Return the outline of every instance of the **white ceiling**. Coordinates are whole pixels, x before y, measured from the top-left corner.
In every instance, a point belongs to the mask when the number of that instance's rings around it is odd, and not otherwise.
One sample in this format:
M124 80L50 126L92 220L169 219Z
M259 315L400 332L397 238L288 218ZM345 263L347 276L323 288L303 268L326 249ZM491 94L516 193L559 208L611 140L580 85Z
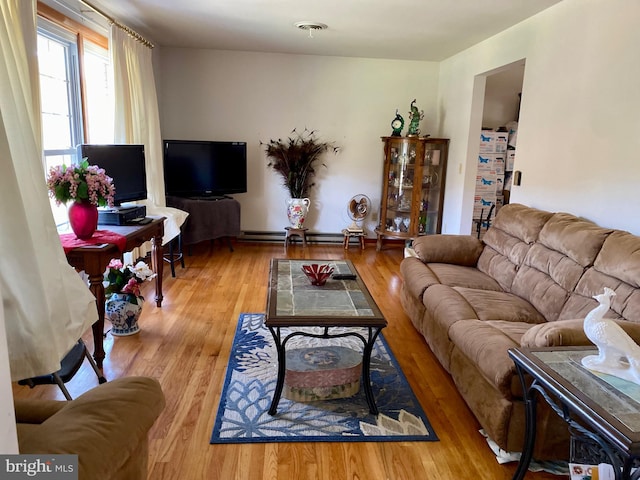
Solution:
M91 4L161 46L358 57L439 61L465 49L561 1L557 0L86 0ZM294 27L300 21L320 22L328 25L328 29L313 33L312 39L307 32ZM52 0L70 4L78 0Z

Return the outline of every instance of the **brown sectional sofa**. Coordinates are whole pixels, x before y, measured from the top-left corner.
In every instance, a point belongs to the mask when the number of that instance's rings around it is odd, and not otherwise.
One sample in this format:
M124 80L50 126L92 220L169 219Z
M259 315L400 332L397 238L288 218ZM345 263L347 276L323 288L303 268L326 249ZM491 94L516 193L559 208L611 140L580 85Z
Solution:
M591 296L601 293L606 285L617 292L607 316L615 319L636 339L640 338L640 238L627 232L599 227L593 223L566 213L551 213L517 204L503 206L482 241L472 236L438 235L418 237L412 244L417 257L406 257L401 264L403 283L401 297L403 307L442 365L450 374L460 393L489 437L506 451L520 451L523 445L525 418L521 387L514 365L507 352L511 348L590 344L582 329L583 317L598 304ZM568 451L568 434L565 424L545 405L540 405L537 424L538 436L534 457L541 459L565 458Z

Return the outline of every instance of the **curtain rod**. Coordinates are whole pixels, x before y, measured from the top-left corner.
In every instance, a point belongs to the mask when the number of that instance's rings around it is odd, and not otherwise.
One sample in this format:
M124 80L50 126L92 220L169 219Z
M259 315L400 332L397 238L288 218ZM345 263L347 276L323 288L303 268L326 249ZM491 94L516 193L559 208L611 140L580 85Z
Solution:
M121 29L144 45L150 48L154 48L154 44L135 31L129 27L117 21L113 18L101 10L84 0L77 0L82 4L86 6L94 11L103 17L111 23L117 27Z

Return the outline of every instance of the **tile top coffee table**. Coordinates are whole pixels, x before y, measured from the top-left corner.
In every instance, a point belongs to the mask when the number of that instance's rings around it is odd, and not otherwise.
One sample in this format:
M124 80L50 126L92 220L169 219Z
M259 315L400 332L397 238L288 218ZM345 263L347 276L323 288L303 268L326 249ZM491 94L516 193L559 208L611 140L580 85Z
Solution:
M275 392L269 411L271 415L275 415L282 392L286 370L286 345L289 340L297 336L304 336L328 339L349 336L357 337L364 343L362 367L363 386L370 412L375 415L378 413L370 382L370 361L372 349L379 332L388 324L350 260L302 260L272 259L271 264L266 316L265 323L273 335L278 355L278 375ZM302 265L315 263L334 265L334 274L355 274L355 279L338 280L330 277L324 286L313 286L302 270ZM299 329L301 327L320 327L323 333L313 333ZM332 333L331 329L336 327L357 327L352 330L341 329ZM286 329L285 337L280 329Z

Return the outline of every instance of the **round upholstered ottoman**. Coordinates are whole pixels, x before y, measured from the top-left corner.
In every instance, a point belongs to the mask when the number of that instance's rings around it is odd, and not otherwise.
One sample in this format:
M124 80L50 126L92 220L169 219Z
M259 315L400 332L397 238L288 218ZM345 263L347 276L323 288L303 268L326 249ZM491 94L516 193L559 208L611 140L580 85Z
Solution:
M357 393L360 387L360 377L362 369L362 353L346 347L336 346L324 346L290 350L286 352L286 373L284 382L283 395L290 400L306 402L350 397Z

